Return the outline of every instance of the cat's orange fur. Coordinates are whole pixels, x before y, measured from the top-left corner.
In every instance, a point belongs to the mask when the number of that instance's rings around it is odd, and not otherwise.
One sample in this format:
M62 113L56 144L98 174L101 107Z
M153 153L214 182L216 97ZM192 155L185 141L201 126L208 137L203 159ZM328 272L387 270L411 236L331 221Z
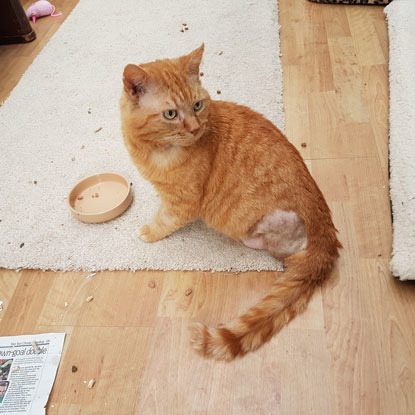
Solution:
M200 324L192 325L192 342L195 349L206 356L229 360L256 349L266 342L296 315L304 310L314 290L330 274L340 247L328 206L297 150L271 122L249 108L228 102L211 100L208 93L202 88L199 78L199 66L204 50L203 45L190 54L177 59L156 61L140 65L128 65L124 71L124 89L120 103L124 140L133 161L142 175L154 184L162 200L160 208L153 221L140 229L139 235L144 241L153 242L162 239L190 221L201 218L210 226L237 240L244 241L253 239L272 253L279 252L278 229L265 228L276 218L283 222L293 217L298 219L295 225L305 228L307 247L284 258L285 272L277 274L275 283L269 295L228 326L212 329ZM174 109L178 116L173 120L166 119L163 112ZM196 111L194 106L197 101L203 101L203 109Z

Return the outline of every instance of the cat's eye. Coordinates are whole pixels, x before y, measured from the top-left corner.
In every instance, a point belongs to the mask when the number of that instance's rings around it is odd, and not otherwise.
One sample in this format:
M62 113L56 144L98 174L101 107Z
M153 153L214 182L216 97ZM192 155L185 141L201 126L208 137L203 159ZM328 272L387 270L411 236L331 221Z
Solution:
M195 110L193 111L198 111L202 108L203 104L203 102L201 101L199 101L195 103L193 109Z
M164 112L163 115L166 119L171 120L175 119L177 115L177 111L175 110L168 110Z

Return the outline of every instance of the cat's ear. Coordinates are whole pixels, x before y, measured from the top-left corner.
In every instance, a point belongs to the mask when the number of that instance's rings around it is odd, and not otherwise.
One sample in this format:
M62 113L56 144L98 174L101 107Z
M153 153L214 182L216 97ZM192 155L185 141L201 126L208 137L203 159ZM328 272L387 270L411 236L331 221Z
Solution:
M201 46L182 58L185 69L188 72L189 76L195 76L199 77L199 69L201 61L203 56L204 50L204 44L203 42Z
M123 75L123 81L125 90L128 94L131 99L138 101L140 97L146 93L147 91L149 79L147 73L140 67L136 65L130 64L125 67Z

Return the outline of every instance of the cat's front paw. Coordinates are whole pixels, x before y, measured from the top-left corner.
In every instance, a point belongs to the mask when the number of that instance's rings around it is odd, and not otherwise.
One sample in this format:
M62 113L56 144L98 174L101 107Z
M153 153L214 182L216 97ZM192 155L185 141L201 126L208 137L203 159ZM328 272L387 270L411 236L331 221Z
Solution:
M143 225L140 229L138 233L139 238L145 242L149 242L149 243L158 241L164 238L161 236L155 232L154 231L151 226L152 225Z

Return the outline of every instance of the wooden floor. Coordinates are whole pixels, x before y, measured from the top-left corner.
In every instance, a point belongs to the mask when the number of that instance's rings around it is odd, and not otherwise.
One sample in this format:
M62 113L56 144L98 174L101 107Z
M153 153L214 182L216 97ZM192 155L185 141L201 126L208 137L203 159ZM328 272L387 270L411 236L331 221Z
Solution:
M315 294L308 310L259 351L230 364L203 360L191 351L186 326L194 320L214 325L231 320L268 292L274 277L273 273L217 274L194 272L103 272L86 281L84 273L56 273L25 270L19 272L2 270L0 276L0 299L4 301L4 309L0 314L0 335L28 334L35 332L67 332L64 352L48 407L48 414L164 414L168 415L349 414L375 414L396 415L415 414L415 285L394 281L388 270L391 248L391 227L387 174L388 104L388 50L386 25L382 7L317 5L304 0L279 0L285 105L288 137L300 150L329 203L344 247L336 270L320 292ZM35 27L39 39L34 44L0 47L0 102L7 96L25 70L62 21L63 17L39 20ZM54 2L66 17L77 0L59 0ZM96 378L96 386L89 390L83 381ZM91 303L84 302L88 295L95 296ZM187 288L194 290L190 296L184 295ZM155 281L155 289L148 286L149 280ZM79 370L72 374L71 366L76 365Z

